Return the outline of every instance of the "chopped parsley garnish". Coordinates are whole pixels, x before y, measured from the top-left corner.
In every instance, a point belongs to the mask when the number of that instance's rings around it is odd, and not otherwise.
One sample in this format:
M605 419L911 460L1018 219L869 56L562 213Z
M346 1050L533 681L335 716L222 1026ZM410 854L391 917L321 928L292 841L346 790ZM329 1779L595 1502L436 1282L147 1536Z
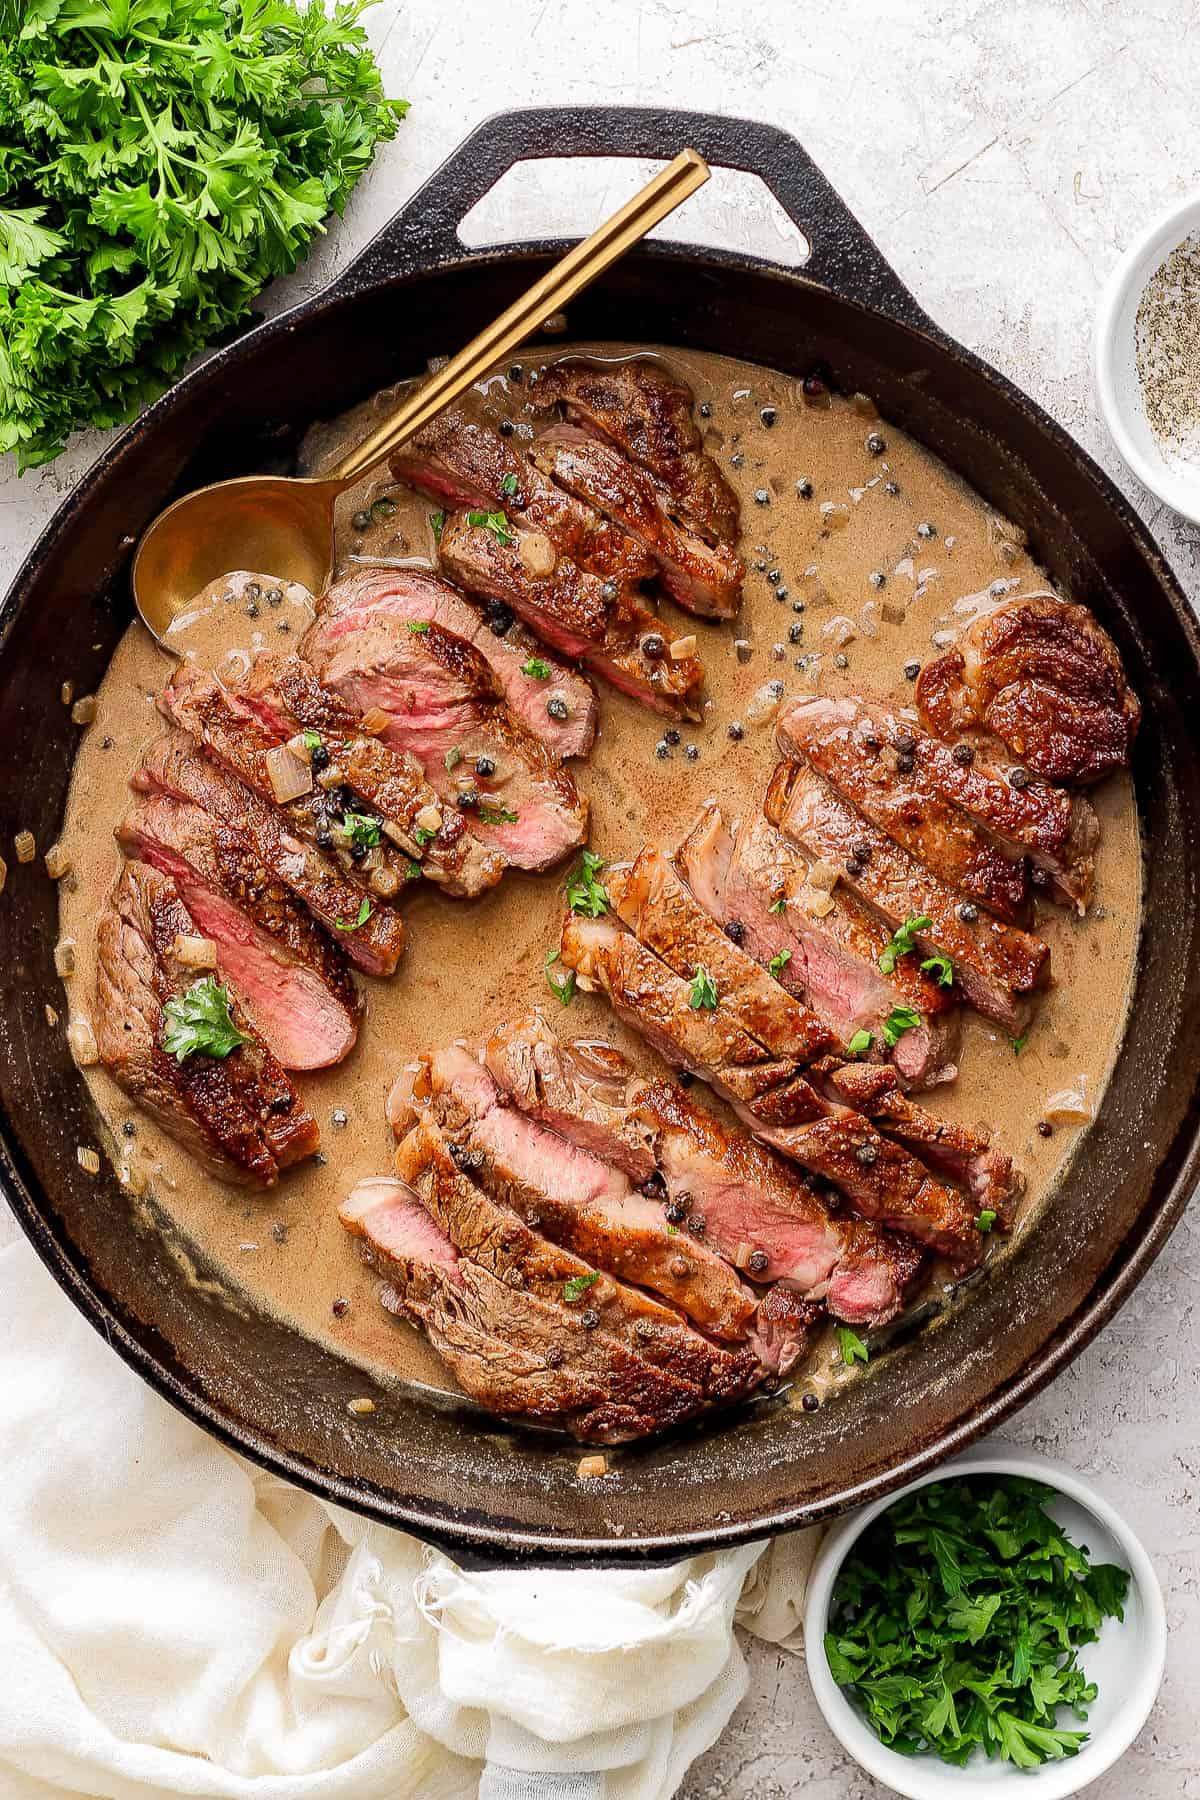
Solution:
M531 656L523 663L521 672L535 680L542 681L550 679L552 672L550 665L543 659L535 656Z
M445 510L429 513L429 522L436 542L440 544L446 517Z
M951 986L954 979L954 971L951 959L943 953L935 951L931 956L920 963L920 970L935 975L938 985L946 987Z
M1018 1037L1011 1040L1014 1055L1019 1057L1026 1045L1028 1038L1028 1032L1024 1032Z
M302 739L305 749L311 753L322 747L322 739L319 733L312 729L305 729L302 733Z
M768 964L768 970L771 975L777 977L792 958L792 950L784 949L771 959Z
M437 832L434 828L416 826L414 830L414 836L419 846L423 848L437 836Z
M167 1021L162 1038L163 1048L181 1064L190 1056L197 1053L223 1059L239 1046L251 1040L233 1024L229 989L219 984L214 977L209 976L195 982L187 991L166 1001L163 1010Z
M519 812L503 806L497 807L480 807L477 816L481 823L492 826L504 823L517 823L519 818Z
M859 1029L851 1038L847 1046L848 1053L852 1055L862 1055L868 1053L873 1041L872 1034L864 1029Z
M474 527L481 527L491 531L499 544L507 546L516 541L509 527L509 522L504 510L494 512L472 511L468 512L468 524Z
M378 846L381 841L381 822L376 816L349 811L342 816L342 827L349 837L351 844L369 849Z
M428 620L412 620L407 622L410 632L416 634L425 634L430 631L432 621Z
M405 880L409 881L420 878L422 871L421 867L417 862L409 860L405 873Z
M910 1007L901 1006L892 1009L882 1027L882 1034L885 1044L889 1049L893 1048L903 1034L921 1024L921 1014Z
M690 1005L695 1010L715 1010L718 1003L718 994L716 986L708 972L702 964L697 964L695 970L690 991Z
M860 1360L863 1364L869 1363L869 1351L867 1346L853 1330L846 1326L839 1326L836 1331L837 1342L842 1363L847 1367L851 1367Z
M900 956L910 954L917 949L913 935L929 928L933 922L928 915L910 915L896 931L891 941L880 954L877 965L884 974L892 973Z
M608 911L609 897L605 887L598 877L604 866L604 859L596 853L584 849L582 853L580 869L566 889L566 898L572 912L591 918L598 918Z
M1077 1754L1089 1734L1059 1725L1060 1707L1082 1722L1098 1691L1077 1660L1080 1648L1097 1640L1106 1617L1121 1620L1130 1577L1120 1566L1093 1562L1046 1510L1059 1497L1053 1488L1019 1477L982 1476L929 1484L893 1504L862 1533L837 1575L824 1647L831 1675L853 1697L882 1742L906 1756L928 1751L961 1768L976 1750L1025 1769Z
M782 896L770 904L769 912L773 914L782 914L786 911L787 905L787 901L786 897Z
M456 745L446 752L443 759L444 768L448 772L452 771L462 759L462 748Z
M502 494L510 497L516 494L518 490L518 479L515 473L510 472L504 476L500 485Z
M564 1007L570 1004L576 992L577 976L574 970L567 971L561 983L553 978L550 972L553 965L559 961L559 950L552 950L547 956L544 963L545 981Z
M340 931L351 932L358 930L371 917L372 909L368 900L364 898L361 902L357 917L352 921L346 921L339 919L334 920L335 927Z
M975 1221L976 1227L982 1234L990 1233L995 1225L997 1215L994 1210L986 1209L979 1213Z
M571 1277L567 1280L563 1289L563 1300L568 1304L575 1304L599 1279L598 1273L590 1273Z

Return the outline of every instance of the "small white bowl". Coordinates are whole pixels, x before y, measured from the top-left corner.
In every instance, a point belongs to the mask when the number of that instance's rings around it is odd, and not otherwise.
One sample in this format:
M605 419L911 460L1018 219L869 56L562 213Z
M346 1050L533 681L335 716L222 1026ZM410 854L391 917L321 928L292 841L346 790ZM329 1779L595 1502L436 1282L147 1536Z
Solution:
M1062 1800L1081 1791L1113 1765L1133 1741L1149 1715L1161 1683L1165 1663L1166 1625L1161 1589L1146 1551L1119 1515L1087 1482L1059 1463L1019 1449L983 1445L974 1448L895 1494L873 1503L836 1526L820 1546L809 1581L805 1621L806 1656L812 1690L826 1722L847 1751L874 1778L909 1800L1008 1800L1019 1794L1026 1800ZM1132 1575L1122 1623L1108 1619L1097 1642L1080 1652L1081 1664L1100 1689L1085 1725L1069 1724L1090 1734L1077 1756L1027 1772L979 1753L961 1770L929 1753L908 1757L886 1747L830 1674L823 1646L831 1595L844 1558L865 1528L899 1499L932 1482L986 1474L1026 1477L1057 1489L1062 1497L1049 1509L1075 1543L1086 1544L1094 1561L1119 1563Z
M1200 524L1200 469L1166 460L1146 418L1135 362L1135 324L1137 311L1148 281L1160 265L1180 243L1200 231L1200 196L1193 196L1153 221L1122 257L1105 286L1099 301L1093 348L1094 373L1100 409L1106 425L1124 461L1143 484L1185 518Z

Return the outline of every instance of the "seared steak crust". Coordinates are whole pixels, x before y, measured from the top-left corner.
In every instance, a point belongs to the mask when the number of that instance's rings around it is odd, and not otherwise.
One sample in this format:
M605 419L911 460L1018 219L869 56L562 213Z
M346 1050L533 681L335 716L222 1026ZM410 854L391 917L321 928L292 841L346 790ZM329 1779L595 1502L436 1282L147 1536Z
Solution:
M319 1130L281 1066L231 996L231 1018L247 1040L223 1059L197 1052L180 1062L163 1048L166 1002L190 989L198 976L178 961L176 939L202 935L172 881L141 862L127 862L97 921L98 970L94 1024L101 1060L121 1086L201 1162L223 1180L264 1187L274 1184L281 1170L314 1153L319 1145Z
M1129 688L1116 646L1088 608L1042 594L1007 599L974 621L950 650L923 668L917 684L917 702L928 729L947 739L978 726L1000 738L1027 766L1055 782L1091 783L1128 764L1140 717L1140 704Z
M703 452L700 432L693 417L693 394L660 363L643 357L614 364L593 364L581 359L564 359L547 365L536 375L533 398L547 408L559 404L571 419L603 435L665 483L683 513L711 538L735 543L739 530L739 502L714 460Z
M950 802L926 776L926 764L915 759L915 736L907 720L889 718L887 730L880 732L876 715L882 708L867 712L856 698L836 700L814 694L794 701L777 721L777 741L784 756L810 764L854 808L950 886L958 888L1010 922L1025 923L1030 907L1025 859L1010 856Z
M951 957L957 981L970 1004L1015 1037L1029 1019L1031 997L1050 981L1050 948L1035 936L982 913L973 921L962 917L962 898L851 807L811 768L785 763L778 766L771 779L764 804L768 818L796 843L840 869L849 888L895 928L912 916L928 916L933 923L915 937L926 957L936 949Z

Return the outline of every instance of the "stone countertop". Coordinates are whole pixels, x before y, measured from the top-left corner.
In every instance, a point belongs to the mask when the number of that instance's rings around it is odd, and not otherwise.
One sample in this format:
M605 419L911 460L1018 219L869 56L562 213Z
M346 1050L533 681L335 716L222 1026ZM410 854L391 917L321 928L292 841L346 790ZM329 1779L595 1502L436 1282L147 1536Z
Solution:
M1149 216L1199 184L1195 97L1200 85L1200 11L1195 0L911 0L847 0L822 8L754 0L490 0L384 0L367 19L391 89L414 103L410 118L355 193L345 217L303 270L269 296L272 310L323 285L478 120L503 107L546 103L674 105L756 116L786 128L801 140L935 320L1039 400L1114 476L1155 533L1192 598L1200 603L1200 536L1143 491L1121 465L1095 412L1088 347L1097 291L1123 246ZM1165 1589L1171 1634L1165 1687L1149 1724L1120 1767L1089 1790L1099 1800L1200 1800L1200 1742L1190 1673L1200 1659L1200 1343L1195 1296L1200 1284L1200 1222L1185 1218L1157 1266L1101 1338L1002 1434L1083 1469L1128 1516L1152 1552ZM801 1662L755 1645L750 1693L722 1739L688 1774L685 1800L754 1800L803 1793L807 1800L877 1800L886 1793L843 1755L810 1700ZM585 171L529 166L482 203L468 229L473 241L584 231L631 190L637 170L607 163ZM675 233L790 259L793 235L757 182L721 178L688 204ZM5 585L52 511L103 446L96 435L39 472L0 475L0 586Z

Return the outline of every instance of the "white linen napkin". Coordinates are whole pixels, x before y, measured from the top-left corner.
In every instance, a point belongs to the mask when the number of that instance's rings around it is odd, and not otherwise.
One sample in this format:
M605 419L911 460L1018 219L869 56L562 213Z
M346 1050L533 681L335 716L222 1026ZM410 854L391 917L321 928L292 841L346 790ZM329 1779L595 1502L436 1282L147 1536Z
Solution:
M0 1254L0 1796L86 1795L125 1800L175 1794L252 1800L665 1800L693 1760L717 1738L747 1686L733 1622L791 1649L799 1644L804 1590L816 1532L651 1570L467 1572L407 1535L370 1524L261 1473L187 1422L130 1372L64 1298L23 1241Z

